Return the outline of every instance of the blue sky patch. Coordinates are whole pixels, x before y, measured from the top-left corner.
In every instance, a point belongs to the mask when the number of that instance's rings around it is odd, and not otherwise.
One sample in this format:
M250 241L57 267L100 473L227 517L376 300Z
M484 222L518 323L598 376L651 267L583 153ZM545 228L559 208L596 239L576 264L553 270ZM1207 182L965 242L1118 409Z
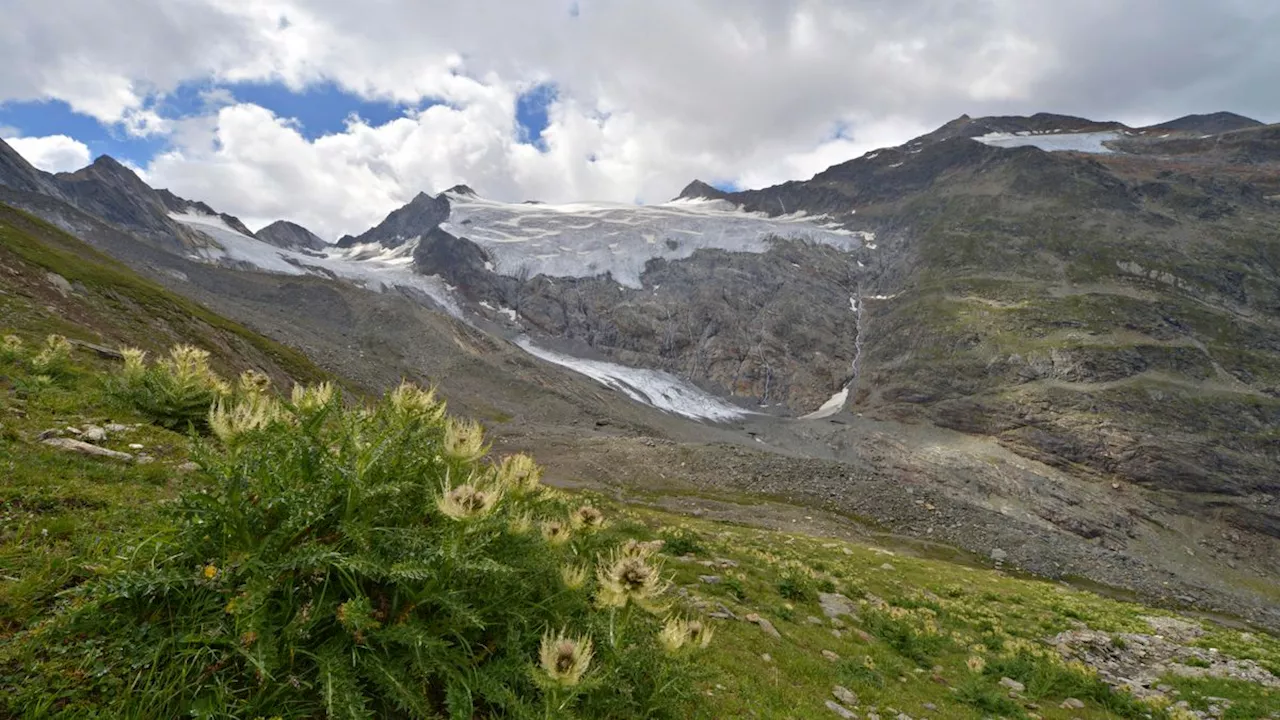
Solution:
M371 126L380 126L402 117L410 108L387 101L363 99L330 83L313 85L300 92L294 92L279 84L242 83L225 86L238 101L255 104L270 110L279 117L296 120L304 137L313 140L324 135L340 133L345 130L347 118L354 113ZM428 102L416 105L411 109L422 109L436 103Z
M127 161L139 166L145 166L154 155L166 147L167 141L159 136L142 138L131 136L120 126L105 126L92 117L74 112L67 103L57 100L34 102L15 102L0 104L0 127L13 128L22 136L66 135L87 145L93 158L106 154L121 161Z
M558 87L553 83L542 83L519 95L516 104L516 120L518 127L518 137L520 142L532 144L542 152L546 152L548 148L540 134L549 126L548 108L558 97Z

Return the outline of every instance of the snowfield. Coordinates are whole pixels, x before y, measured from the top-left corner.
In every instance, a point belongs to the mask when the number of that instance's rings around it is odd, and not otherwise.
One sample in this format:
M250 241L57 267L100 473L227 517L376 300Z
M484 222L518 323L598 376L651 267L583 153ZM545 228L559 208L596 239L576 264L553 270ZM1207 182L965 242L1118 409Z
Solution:
M1121 133L1114 131L1101 132L1028 134L992 132L972 139L987 145L1006 148L1029 146L1036 147L1046 151L1070 151L1103 154L1115 152L1103 145L1104 142L1115 140L1121 138Z
M544 274L551 277L587 277L610 272L619 284L638 289L645 263L652 258L683 259L703 248L740 252L761 253L767 250L767 237L801 238L847 250L855 250L874 240L874 234L848 230L821 218L796 214L778 217L746 212L729 202L717 200L682 200L647 206L605 203L542 204L530 203L501 203L459 193L447 193L452 208L448 222L440 227L451 234L471 240L493 254L497 273L513 276Z

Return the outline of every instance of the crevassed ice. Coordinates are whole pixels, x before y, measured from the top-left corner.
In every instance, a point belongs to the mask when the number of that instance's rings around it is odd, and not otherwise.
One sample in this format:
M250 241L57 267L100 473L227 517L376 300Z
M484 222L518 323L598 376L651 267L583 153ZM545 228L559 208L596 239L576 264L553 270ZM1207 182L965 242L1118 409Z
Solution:
M380 245L366 245L345 249L332 248L323 253L307 253L279 248L240 233L229 226L219 216L189 212L169 214L171 218L209 235L221 248L200 250L200 258L212 262L228 259L246 263L265 271L292 275L319 274L324 270L373 290L382 291L399 287L414 289L423 293L454 316L461 317L461 312L443 280L437 276L423 276L412 269L412 248L385 249Z
M719 200L680 200L658 205L637 206L617 203L519 204L504 203L448 192L451 209L449 220L441 229L484 247L494 258L495 272L511 276L544 274L553 277L586 277L610 272L616 282L634 288L641 288L640 275L651 258L685 259L701 248L758 253L766 251L768 237L801 238L847 250L857 249L875 238L872 233L844 229L820 216L814 218L800 213L777 217L743 211L731 203Z
M666 372L630 367L609 362L572 357L535 345L528 337L521 337L514 342L531 355L582 374L601 384L621 392L634 400L662 410L694 419L721 422L731 421L749 415L748 411L721 400Z
M1098 132L1028 135L994 132L972 139L987 145L1006 148L1028 146L1036 147L1046 151L1069 151L1106 154L1114 152L1103 145L1104 142L1118 139L1122 135L1115 131L1100 131Z

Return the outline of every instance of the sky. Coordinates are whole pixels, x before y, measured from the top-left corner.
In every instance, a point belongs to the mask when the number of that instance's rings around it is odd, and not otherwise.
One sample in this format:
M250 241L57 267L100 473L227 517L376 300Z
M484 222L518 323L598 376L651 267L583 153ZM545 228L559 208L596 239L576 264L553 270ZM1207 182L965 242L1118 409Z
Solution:
M487 197L503 200L663 202L696 177L724 188L760 187L803 178L876 148L899 144L959 116L1055 112L1140 125L1193 113L1229 110L1270 122L1280 121L1280 2L1270 0L512 0L7 0L0 9L0 137L42 170L72 171L107 153L137 170L150 183L240 217L253 229L280 218L299 222L329 240L366 229L417 194L465 183Z

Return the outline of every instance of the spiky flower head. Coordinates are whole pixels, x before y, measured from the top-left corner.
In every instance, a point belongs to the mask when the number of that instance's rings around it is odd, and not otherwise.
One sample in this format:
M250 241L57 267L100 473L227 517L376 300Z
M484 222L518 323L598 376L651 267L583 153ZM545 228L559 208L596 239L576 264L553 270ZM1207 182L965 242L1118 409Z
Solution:
M620 546L619 551L621 555L629 557L646 558L650 557L657 553L664 546L665 541L660 539L648 541L641 541L633 539L629 539Z
M564 687L575 686L587 671L594 656L592 641L586 637L572 637L562 630L554 635L548 631L542 638L540 650L540 667L550 680Z
M483 456L487 449L484 442L484 429L478 422L453 418L448 418L445 431L443 452L448 458L459 461L473 461Z
M561 577L564 584L568 589L575 590L582 588L585 584L588 576L588 568L584 565L562 565L561 572Z
M596 601L603 607L622 607L631 602L637 602L648 609L653 606L654 599L666 590L666 583L661 579L660 565L652 562L648 556L628 555L621 551L615 551L610 557L601 558L597 571L597 579L601 589Z
M243 372L238 379L238 388L241 393L249 395L268 393L271 390L272 384L270 377L263 373L254 369L250 369Z
M332 383L326 382L315 385L306 386L296 383L291 390L291 402L298 411L305 414L314 413L326 407L332 402L336 392Z
M428 422L437 422L445 415L445 403L438 400L434 389L424 389L412 383L405 381L388 395L388 401L391 407L397 411L407 416L422 419Z
M517 515L510 520L508 527L510 532L516 534L524 534L530 531L533 526L533 521L531 516L527 511Z
M985 661L981 656L973 655L967 659L966 663L968 668L971 673L978 674L982 673L986 665Z
M571 529L568 523L557 520L550 520L542 523L541 528L541 532L544 538L552 545L562 545L570 539L571 535Z
M570 518L573 525L576 529L583 530L590 532L600 529L605 525L605 515L598 509L589 505L585 505L578 508L571 514Z
M269 395L249 395L237 401L220 398L210 410L209 425L214 434L225 444L231 444L238 438L248 432L264 429L281 418L280 408L276 400Z
M516 492L531 492L539 488L542 471L532 458L525 454L521 453L504 457L497 470L497 477L500 484Z
M123 374L128 379L136 379L141 377L146 371L146 366L145 361L147 353L143 350L131 347L122 347L120 350L123 360Z
M714 631L712 627L700 620L691 620L686 624L686 629L688 641L691 646L695 645L700 648L704 649L708 647L714 635Z
M482 489L474 484L469 483L457 486L444 492L437 502L437 506L441 513L455 520L464 521L480 518L489 514L497 504L500 497L500 491Z
M686 622L678 618L669 618L659 632L658 637L659 644L668 652L674 653L682 647L686 641L687 637Z
M708 647L714 634L712 628L699 620L685 620L678 618L669 618L660 632L658 638L660 645L669 652L674 652L685 646L703 648Z

